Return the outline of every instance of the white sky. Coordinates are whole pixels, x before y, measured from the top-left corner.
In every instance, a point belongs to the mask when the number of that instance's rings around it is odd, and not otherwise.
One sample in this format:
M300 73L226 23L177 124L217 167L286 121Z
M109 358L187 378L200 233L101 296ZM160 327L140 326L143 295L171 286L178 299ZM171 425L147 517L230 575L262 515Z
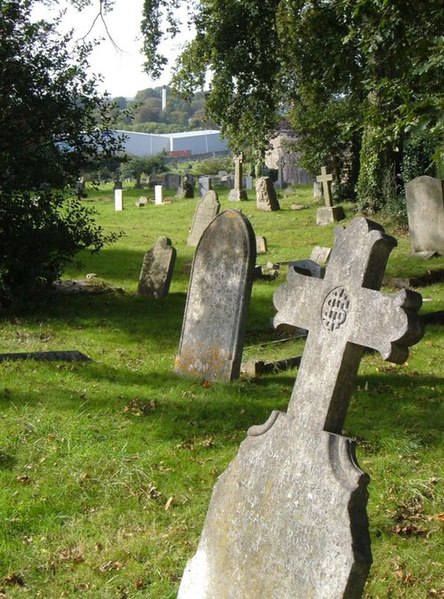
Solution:
M161 78L157 80L150 79L142 67L144 60L140 50L142 43L140 28L143 0L116 0L112 11L108 12L105 16L108 29L114 41L122 51L117 50L108 38L103 24L99 17L87 39L91 41L98 38L105 38L98 47L94 49L89 59L92 72L102 75L104 83L98 87L102 91L107 91L113 96L134 97L137 91L150 87L155 87L169 83L170 75L170 70L164 72ZM74 39L81 38L85 36L93 23L98 11L96 6L89 7L79 12L69 6L63 21L64 29L74 28ZM177 55L181 44L185 41L188 34L186 29L186 35L178 36L174 41L162 44L162 52L173 58ZM36 8L34 14L38 17L54 15L58 12L54 9Z

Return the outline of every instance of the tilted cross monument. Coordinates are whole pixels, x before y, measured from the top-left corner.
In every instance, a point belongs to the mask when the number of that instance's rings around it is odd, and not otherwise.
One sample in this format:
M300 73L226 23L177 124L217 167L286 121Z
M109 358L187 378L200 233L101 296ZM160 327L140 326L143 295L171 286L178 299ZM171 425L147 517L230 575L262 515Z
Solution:
M325 166L321 166L321 175L316 176L316 181L322 185L323 195L325 203L325 206L330 207L332 206L331 183L333 180L333 174L327 174L327 170Z
M317 182L322 185L323 194L325 206L318 209L316 215L316 221L318 225L326 225L338 221L343 220L345 216L342 206L333 206L332 201L331 184L333 180L333 175L327 173L327 169L324 165L321 169L321 175L316 177Z
M216 483L197 552L187 565L179 591L179 599L355 599L360 597L371 564L371 556L366 509L368 476L360 470L354 457L353 442L341 433L361 357L365 347L378 350L384 359L399 363L406 359L409 346L421 339L422 329L416 313L421 304L421 295L406 290L390 297L379 292L388 256L397 242L374 223L360 217L344 229L338 229L334 246L324 279L303 276L290 269L287 282L276 291L274 300L277 311L274 324L287 323L310 331L287 413L274 411L265 424L251 427L235 458Z

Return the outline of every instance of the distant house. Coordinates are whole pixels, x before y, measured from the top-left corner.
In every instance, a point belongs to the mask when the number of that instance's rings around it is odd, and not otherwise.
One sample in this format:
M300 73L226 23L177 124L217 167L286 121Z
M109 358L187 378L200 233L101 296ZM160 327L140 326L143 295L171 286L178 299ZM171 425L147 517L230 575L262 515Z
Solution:
M178 133L160 134L153 134L130 131L117 130L116 133L125 135L126 139L124 143L124 148L126 153L142 157L156 155L164 151L170 156L178 158L183 158L210 155L217 153L225 153L229 152L228 144L226 140L221 138L219 130L212 130L194 131Z

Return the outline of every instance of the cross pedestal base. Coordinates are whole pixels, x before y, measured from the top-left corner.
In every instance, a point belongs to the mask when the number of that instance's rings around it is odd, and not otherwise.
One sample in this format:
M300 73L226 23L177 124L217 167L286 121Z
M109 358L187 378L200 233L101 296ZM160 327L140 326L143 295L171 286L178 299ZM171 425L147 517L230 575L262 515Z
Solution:
M335 206L333 207L322 207L317 210L316 217L316 224L321 226L337 222L345 218L345 214L343 208L340 206Z

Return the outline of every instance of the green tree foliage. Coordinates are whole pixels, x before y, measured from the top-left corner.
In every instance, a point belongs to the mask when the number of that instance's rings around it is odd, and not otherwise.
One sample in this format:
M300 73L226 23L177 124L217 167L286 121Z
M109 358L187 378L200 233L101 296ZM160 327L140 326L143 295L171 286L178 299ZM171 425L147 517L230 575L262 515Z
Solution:
M276 0L201 0L194 4L191 16L196 33L179 58L174 85L189 98L196 89L203 88L210 73L207 107L210 116L220 123L223 132L235 150L251 144L262 153L269 134L282 114L287 114L302 137L301 144L313 171L325 162L339 169L347 153L350 170L359 181L360 204L371 211L380 208L381 179L392 173L395 185L400 183L403 145L414 130L424 128L443 135L443 68L442 5L440 0ZM174 11L180 0L145 0L143 28L148 73L159 74L167 59L158 52L165 30L173 34L179 30ZM359 152L364 137L364 150Z
M131 156L121 167L121 176L124 178L134 178L136 182L135 186L140 188L142 175L149 175L166 171L166 163L164 154L160 154L156 156L146 157Z
M69 49L70 36L56 34L56 24L41 21L33 22L31 16L32 0L4 0L0 5L0 126L0 219L0 291L3 303L40 284L47 284L59 277L66 263L78 250L88 247L99 250L105 241L111 241L95 223L91 213L64 192L74 184L82 169L89 167L99 158L108 157L120 147L120 141L111 132L111 107L107 100L96 93L94 80L89 79L85 73L90 45Z

